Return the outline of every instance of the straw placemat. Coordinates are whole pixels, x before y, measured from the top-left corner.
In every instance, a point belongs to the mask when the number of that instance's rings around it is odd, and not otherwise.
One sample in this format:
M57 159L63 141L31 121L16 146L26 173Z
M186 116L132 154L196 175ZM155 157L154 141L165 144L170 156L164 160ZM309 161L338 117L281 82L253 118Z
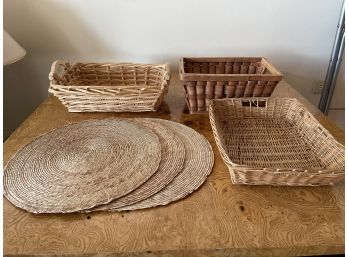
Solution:
M183 170L179 173L175 179L162 190L150 197L140 202L127 206L111 210L116 211L133 210L154 207L160 205L165 205L169 203L183 198L197 189L203 184L212 169L214 161L214 157L212 149L207 139L191 128L175 122L164 120L158 120L158 122L177 134L184 144L186 154L184 166Z
M132 192L105 205L99 206L86 211L86 212L93 211L98 211L118 208L138 202L147 198L158 192L174 179L177 174L182 171L185 158L185 149L184 145L177 135L175 134L169 129L161 124L159 119L149 118L145 118L143 119L129 119L128 121L134 122L147 128L156 133L160 140L162 155L159 167L155 174L151 177L143 184Z
M158 168L161 156L161 148L159 140L156 134L142 126L123 120L111 120L90 120L72 124L52 131L37 138L16 153L6 166L4 172L4 194L14 205L35 213L44 213L73 212L107 203L130 192L142 184L153 175Z

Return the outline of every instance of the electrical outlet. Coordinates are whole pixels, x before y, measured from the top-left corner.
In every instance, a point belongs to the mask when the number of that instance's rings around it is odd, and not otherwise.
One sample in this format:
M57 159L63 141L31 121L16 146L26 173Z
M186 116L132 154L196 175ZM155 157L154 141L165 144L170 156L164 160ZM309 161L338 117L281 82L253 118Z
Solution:
M314 81L314 84L312 89L312 93L316 94L320 94L322 93L325 81Z

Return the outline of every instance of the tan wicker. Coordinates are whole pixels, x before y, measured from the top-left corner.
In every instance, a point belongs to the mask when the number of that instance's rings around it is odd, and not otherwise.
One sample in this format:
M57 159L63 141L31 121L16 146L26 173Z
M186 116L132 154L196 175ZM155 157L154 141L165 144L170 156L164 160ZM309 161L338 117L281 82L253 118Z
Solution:
M214 161L214 155L211 146L206 138L187 126L175 122L164 120L158 120L158 122L174 132L182 141L184 143L186 155L183 170L175 177L173 181L160 191L152 196L140 202L131 205L116 209L112 209L118 211L133 210L147 208L161 205L165 205L183 198L185 197L200 187L205 181L212 169Z
M69 112L133 112L156 111L161 104L168 89L170 76L169 71L169 65L156 65L144 64L122 63L81 63L71 64L67 62L57 61L52 64L51 71L49 75L50 83L49 92L54 95L68 108Z
M155 173L159 166L161 155L161 146L157 135L145 128L134 123L122 120L90 120L71 124L52 131L39 137L17 152L4 169L4 194L14 205L35 213L64 213L78 211L107 203L128 193L140 186Z
M278 82L282 80L282 74L264 58L260 57L210 57L206 58L182 58L180 62L180 78L183 84L190 113L205 112L208 110L210 99L250 97L267 97L271 95Z
M296 99L288 98L253 98L237 99L230 99L212 100L209 111L210 119L214 135L219 151L231 174L232 184L269 185L314 186L321 185L329 185L344 179L344 146L337 142L333 137Z
M94 211L111 210L132 204L138 202L147 198L158 192L174 179L177 174L182 171L185 159L185 148L183 144L176 134L166 127L162 125L159 119L149 118L138 118L136 119L127 119L127 121L134 122L151 130L156 133L160 140L162 155L159 167L155 174L152 176L143 184L138 188L128 194L109 203L104 205L98 206L92 209L87 212Z

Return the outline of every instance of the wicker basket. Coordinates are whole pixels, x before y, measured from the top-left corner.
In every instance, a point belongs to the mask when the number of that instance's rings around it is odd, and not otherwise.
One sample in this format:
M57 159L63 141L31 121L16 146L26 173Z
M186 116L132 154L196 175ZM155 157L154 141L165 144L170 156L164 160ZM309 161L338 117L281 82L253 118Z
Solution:
M290 98L234 98L230 99L212 100L209 109L209 115L215 139L220 153L230 172L232 183L237 184L264 185L280 185L305 186L330 185L344 179L344 146L337 142L331 134L324 128L317 121L296 99Z
M180 62L180 78L184 86L186 96L187 104L191 113L204 112L208 111L209 102L211 99L248 97L267 97L271 95L278 82L282 80L282 74L268 62L265 58L259 57L238 57L224 58L182 58Z
M156 65L125 63L80 63L72 64L61 61L57 61L52 64L51 71L49 75L50 83L49 92L54 95L68 108L69 112L124 112L128 111L133 112L156 111L160 105L168 89L170 76L169 69L169 65Z

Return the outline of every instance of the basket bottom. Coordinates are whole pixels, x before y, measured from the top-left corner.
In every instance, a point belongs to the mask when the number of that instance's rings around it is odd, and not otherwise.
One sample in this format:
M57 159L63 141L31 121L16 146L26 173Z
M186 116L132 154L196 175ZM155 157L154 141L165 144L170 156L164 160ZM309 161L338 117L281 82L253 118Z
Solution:
M289 121L282 119L239 119L229 121L224 123L223 130L229 156L234 163L255 167L270 168L287 168L291 169L304 168L321 168L325 167L304 137L301 137L296 128Z

